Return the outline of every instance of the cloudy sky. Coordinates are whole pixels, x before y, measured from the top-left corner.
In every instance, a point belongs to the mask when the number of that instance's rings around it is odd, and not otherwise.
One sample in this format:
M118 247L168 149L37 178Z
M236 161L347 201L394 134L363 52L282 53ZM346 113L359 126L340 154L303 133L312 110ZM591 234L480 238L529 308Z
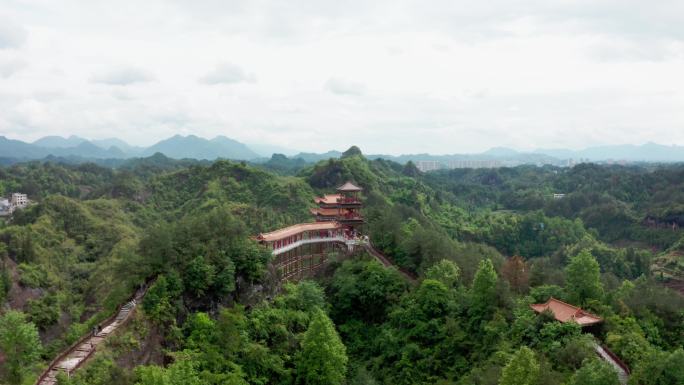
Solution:
M310 151L320 151L357 144L367 153L440 153L477 152L497 145L525 149L544 147L579 148L596 144L653 142L684 145L684 0L503 0L477 1L437 0L292 0L288 1L234 0L0 0L0 135L30 141L46 135L77 135L95 139L115 136L142 146L175 134L193 134L209 138L222 134L250 144L257 142Z

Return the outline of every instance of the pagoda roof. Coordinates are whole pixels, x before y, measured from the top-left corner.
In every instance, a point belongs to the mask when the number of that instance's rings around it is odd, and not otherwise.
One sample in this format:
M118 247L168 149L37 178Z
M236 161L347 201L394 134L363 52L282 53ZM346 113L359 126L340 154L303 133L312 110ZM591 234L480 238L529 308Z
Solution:
M592 325L603 321L602 318L585 311L580 308L551 297L546 303L540 304L531 304L530 306L536 313L541 313L549 309L553 314L555 319L561 322L575 322L582 326Z
M339 212L337 208L313 208L309 210L313 215L330 216L337 216L340 214L344 215L349 210L345 209L340 209Z
M261 233L257 238L258 240L267 241L272 241L282 239L306 231L310 231L331 230L341 228L340 224L336 222L315 222L311 223L303 223L276 230L268 233Z
M355 185L349 181L348 181L341 186L337 188L337 191L352 192L360 191L364 190L362 188Z
M314 198L315 203L322 204L320 203L327 204L336 204L341 197L341 195L339 194L327 194L322 197L318 197Z

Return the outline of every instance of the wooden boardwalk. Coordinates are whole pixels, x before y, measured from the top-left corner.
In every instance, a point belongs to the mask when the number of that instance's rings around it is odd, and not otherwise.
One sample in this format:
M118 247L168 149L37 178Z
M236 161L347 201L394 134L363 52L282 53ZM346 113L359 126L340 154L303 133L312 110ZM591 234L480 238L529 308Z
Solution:
M83 337L51 362L48 367L37 380L36 385L55 385L57 382L57 374L62 373L70 376L94 355L98 346L104 342L113 332L126 323L135 308L146 292L146 288L141 288L131 300L121 307L117 313L102 323L102 329L95 333L94 331Z

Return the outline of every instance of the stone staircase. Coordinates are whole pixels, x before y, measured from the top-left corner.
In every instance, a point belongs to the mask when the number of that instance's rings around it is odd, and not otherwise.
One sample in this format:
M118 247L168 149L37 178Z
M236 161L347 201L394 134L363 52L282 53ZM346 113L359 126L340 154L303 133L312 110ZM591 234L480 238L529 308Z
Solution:
M69 376L91 357L95 352L98 346L111 334L126 321L131 313L137 305L137 300L133 299L121 307L119 311L114 318L104 324L100 330L95 331L81 339L81 341L73 346L54 361L38 380L37 385L55 385L57 382L57 374L63 373ZM140 295L135 297L139 299Z

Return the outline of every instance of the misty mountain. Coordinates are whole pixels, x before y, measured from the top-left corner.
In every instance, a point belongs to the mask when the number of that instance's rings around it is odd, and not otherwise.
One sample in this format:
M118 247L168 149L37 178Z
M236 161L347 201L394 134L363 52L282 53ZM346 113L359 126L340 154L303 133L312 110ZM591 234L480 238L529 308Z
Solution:
M678 145L667 146L649 142L642 145L612 145L591 147L581 150L553 149L541 149L535 150L535 153L544 154L563 159L587 159L593 161L618 160L633 161L656 162L684 162L684 146L676 146Z
M122 140L117 138L108 138L104 139L91 140L90 142L101 148L106 149L113 147L117 147L129 156L136 156L141 154L146 148L142 147L133 146Z
M262 157L267 158L271 157L275 154L282 154L288 156L295 156L299 151L281 146L265 144L255 143L247 143L246 145L253 151Z
M294 158L298 158L310 163L331 158L339 158L343 155L341 151L332 150L324 153L306 153L302 152L292 157Z
M32 144L17 140L9 139L3 136L0 136L0 157L6 158L27 159L32 159L41 158L49 155L49 149Z
M67 157L71 156L87 158L123 158L127 155L117 147L112 147L105 149L99 147L88 141L80 141L73 139L78 137L71 137L67 139L58 137L48 137L40 139L35 142L47 144L49 146L43 146L10 139L0 135L0 157L6 158L25 159L38 159L50 156L61 157ZM70 147L47 147L67 143L78 142L80 144Z
M244 144L224 136L219 136L211 140L209 140L192 135L185 136L177 135L168 139L163 140L152 146L145 149L141 155L148 156L158 152L163 154L171 158L180 159L188 158L197 159L205 159L210 160L218 158L222 158L238 160L248 160L259 158L259 155L250 149Z
M66 148L75 147L88 140L74 135L72 135L66 138L59 136L49 136L43 137L33 142L32 144L40 147L53 148Z

